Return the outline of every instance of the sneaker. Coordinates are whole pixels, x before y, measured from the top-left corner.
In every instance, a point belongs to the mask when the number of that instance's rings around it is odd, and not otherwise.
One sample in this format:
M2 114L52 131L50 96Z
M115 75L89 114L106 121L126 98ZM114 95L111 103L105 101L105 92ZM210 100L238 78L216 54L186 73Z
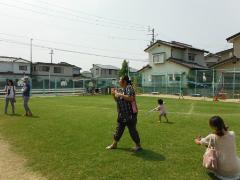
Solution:
M114 145L112 144L108 146L105 148L108 150L114 149L117 149L117 145Z
M134 152L138 152L144 149L141 148L143 147L136 146L138 147L134 147L133 150Z

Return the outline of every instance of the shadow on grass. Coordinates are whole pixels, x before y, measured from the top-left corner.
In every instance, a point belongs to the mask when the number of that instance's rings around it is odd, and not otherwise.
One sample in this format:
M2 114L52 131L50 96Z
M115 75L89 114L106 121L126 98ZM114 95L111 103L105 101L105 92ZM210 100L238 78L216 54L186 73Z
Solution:
M213 173L209 172L207 173L211 180L222 180L218 178L213 174Z
M39 118L41 117L34 115L32 116L26 116L26 118L34 119Z
M141 158L145 160L152 161L164 161L166 158L162 155L153 151L148 149L144 149L140 151L136 152L135 153L132 149L128 148L118 148L117 150L125 151L133 153L132 155L136 157Z

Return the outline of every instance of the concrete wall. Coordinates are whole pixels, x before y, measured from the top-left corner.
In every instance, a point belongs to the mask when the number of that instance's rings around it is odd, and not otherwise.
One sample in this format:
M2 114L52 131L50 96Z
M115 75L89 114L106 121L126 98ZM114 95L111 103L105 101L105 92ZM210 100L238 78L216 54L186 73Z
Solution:
M239 37L235 39L234 40L233 46L234 48L234 55L239 58L240 58L240 37Z

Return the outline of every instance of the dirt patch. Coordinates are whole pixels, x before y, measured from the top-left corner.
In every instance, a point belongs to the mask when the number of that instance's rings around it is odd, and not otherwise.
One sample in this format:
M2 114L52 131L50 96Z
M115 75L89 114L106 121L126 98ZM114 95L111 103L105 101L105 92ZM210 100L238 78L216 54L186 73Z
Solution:
M25 167L26 160L10 150L10 145L0 137L0 180L45 180L47 179L43 177L36 173L32 172Z
M158 94L140 94L137 96L143 96L154 97L169 98L175 99L179 99L179 96L175 95ZM188 96L184 96L184 99L193 100L211 101L213 101L213 98L203 97L196 97ZM238 99L226 99L224 100L218 100L221 102L231 102L240 103L240 100Z

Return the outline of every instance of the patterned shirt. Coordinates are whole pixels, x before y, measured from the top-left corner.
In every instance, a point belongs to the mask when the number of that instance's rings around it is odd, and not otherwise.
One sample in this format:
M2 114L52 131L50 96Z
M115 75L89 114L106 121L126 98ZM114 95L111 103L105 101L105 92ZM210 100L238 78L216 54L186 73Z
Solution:
M121 97L120 97L116 99L117 104L118 114L120 119L123 119L127 121L131 119L133 114L132 105L130 101L127 101L125 100ZM127 87L122 90L122 92L123 94L128 96L131 97L131 96L133 97L135 96L135 92L132 86L130 85L127 86Z

